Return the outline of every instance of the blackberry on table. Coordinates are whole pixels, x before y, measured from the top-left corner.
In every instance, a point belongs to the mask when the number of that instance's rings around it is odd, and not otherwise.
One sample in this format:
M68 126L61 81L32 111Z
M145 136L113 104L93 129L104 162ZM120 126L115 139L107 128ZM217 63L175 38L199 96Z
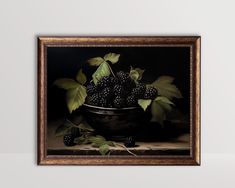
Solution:
M67 146L73 146L77 144L74 143L74 139L75 137L71 134L66 134L65 136L64 134L63 141L64 145Z
M105 88L110 86L111 85L111 81L109 76L105 76L103 77L98 81L96 86L98 90L101 90Z
M119 85L115 85L113 89L114 95L116 96L120 96L124 97L126 93L126 92L123 86Z
M96 93L91 96L89 101L91 105L93 105L98 106L100 97L99 93Z
M113 93L111 88L107 87L105 88L104 88L100 94L102 98L109 99L112 97Z
M128 136L124 142L124 145L127 147L134 147L135 145L135 138L132 136L129 137Z
M146 99L155 99L157 97L158 93L157 89L151 86L147 88L145 92L144 97Z
M95 85L93 84L89 84L86 89L87 89L87 94L90 96L98 91L97 90L97 89Z
M136 100L135 96L131 95L129 96L128 96L126 100L127 106L132 107L133 107L137 105L137 98Z
M119 108L121 108L125 106L125 99L120 97L121 96L117 96L114 100L113 105L114 103L114 107Z

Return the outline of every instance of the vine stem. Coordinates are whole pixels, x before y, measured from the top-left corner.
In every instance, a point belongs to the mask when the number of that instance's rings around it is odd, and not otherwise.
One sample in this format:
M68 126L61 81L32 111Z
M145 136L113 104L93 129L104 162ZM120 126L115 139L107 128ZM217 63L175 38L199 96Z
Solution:
M112 70L112 69L108 62L107 63L107 64L111 73L113 76L114 77L116 77L113 71Z
M130 154L134 156L138 156L132 152L126 147L123 145L118 143L114 143L114 144L123 148L127 150L126 151Z

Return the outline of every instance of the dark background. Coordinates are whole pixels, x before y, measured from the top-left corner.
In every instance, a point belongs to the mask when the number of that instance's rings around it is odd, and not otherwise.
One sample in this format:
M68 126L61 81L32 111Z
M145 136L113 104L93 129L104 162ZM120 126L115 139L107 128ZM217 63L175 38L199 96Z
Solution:
M47 47L47 78L48 98L47 102L48 106L48 120L54 119L68 114L65 98L65 91L54 86L53 83L57 78L74 78L81 66L90 81L92 73L96 70L96 67L89 66L86 62L89 58L100 56L102 57L109 52L121 54L119 62L112 66L114 72L121 70L129 72L131 66L145 69L142 80L147 83L151 83L162 75L167 75L175 77L175 83L182 93L184 99L175 99L174 101L178 109L185 114L189 114L190 104L190 48L188 47Z

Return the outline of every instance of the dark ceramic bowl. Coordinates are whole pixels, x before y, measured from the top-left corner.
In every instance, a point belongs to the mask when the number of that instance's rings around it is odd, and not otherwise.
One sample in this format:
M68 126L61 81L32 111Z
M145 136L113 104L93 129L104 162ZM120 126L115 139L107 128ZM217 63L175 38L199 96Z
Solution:
M121 109L115 108L107 108L89 105L88 104L84 104L84 115L88 123L98 132L99 132L104 135L122 136L126 136L135 134L136 131L140 130L143 125L145 124L146 120L144 111L139 107L135 107L119 108Z

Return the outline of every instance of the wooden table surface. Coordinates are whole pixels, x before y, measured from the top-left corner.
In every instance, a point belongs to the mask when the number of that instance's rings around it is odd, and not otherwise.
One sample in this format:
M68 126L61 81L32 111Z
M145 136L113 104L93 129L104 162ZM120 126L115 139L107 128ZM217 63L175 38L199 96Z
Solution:
M190 147L189 134L184 133L179 135L173 139L172 138L168 140L166 139L159 141L154 141L148 142L138 141L137 139L136 146L134 147L128 148L130 151L137 155L189 155L190 153ZM48 127L47 136L47 154L50 155L100 155L99 150L98 148L94 148L89 144L80 145L76 145L71 147L68 147L64 146L62 137L56 137L54 133L56 128L56 126L50 126ZM126 149L120 146L116 146L114 147L110 147L110 155L129 155L129 154L126 150ZM124 143L118 142L115 143L122 144ZM59 123L54 123L57 124Z

